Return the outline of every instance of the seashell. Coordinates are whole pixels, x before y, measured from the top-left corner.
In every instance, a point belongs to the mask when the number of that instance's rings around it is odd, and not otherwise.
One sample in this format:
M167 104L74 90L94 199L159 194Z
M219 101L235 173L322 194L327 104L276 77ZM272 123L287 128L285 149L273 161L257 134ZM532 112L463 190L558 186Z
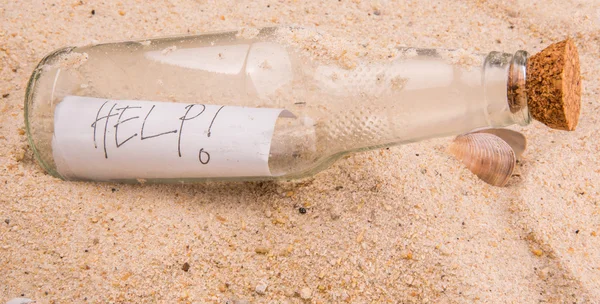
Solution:
M515 153L509 144L497 135L481 132L471 133L458 136L450 146L449 152L464 163L470 171L477 175L482 180L491 185L500 187L505 186L512 174L516 163L516 158Z
M501 138L510 145L514 152L517 159L521 159L522 155L526 149L527 143L526 137L522 133L508 129L498 128L488 128L471 132L474 133L486 133L495 135Z

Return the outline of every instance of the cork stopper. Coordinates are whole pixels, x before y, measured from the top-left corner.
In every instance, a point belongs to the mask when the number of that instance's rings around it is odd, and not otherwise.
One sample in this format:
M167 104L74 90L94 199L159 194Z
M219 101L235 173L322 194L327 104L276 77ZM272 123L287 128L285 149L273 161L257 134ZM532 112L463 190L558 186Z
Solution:
M555 129L572 131L576 128L580 113L581 85L579 55L573 40L569 39L553 44L528 59L526 87L529 111L532 117L550 127Z

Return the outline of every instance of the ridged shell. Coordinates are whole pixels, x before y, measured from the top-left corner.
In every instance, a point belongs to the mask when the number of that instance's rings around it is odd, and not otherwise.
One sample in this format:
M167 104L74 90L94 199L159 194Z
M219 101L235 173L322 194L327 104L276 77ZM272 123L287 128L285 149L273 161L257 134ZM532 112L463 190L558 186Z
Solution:
M478 133L470 133L458 136L450 146L449 151L466 165L469 170L478 176L482 180L491 185L500 187L505 186L512 174L516 163L516 158L515 153L509 144L498 136L492 134Z
M522 155L526 149L527 143L526 137L522 133L508 129L498 128L489 128L485 129L481 129L472 133L486 133L495 135L501 138L512 147L513 150L517 159L521 159Z

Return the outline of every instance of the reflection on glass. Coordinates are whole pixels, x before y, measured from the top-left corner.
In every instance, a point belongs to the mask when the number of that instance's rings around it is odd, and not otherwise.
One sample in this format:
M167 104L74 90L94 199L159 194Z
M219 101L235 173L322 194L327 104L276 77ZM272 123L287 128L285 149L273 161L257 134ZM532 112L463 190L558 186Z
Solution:
M272 93L292 80L292 65L287 50L279 44L270 42L259 42L251 44L242 44L179 49L175 48L169 48L159 51L149 51L144 54L147 59L170 65L209 72L230 75L239 75L245 69L244 73L260 97L264 97Z

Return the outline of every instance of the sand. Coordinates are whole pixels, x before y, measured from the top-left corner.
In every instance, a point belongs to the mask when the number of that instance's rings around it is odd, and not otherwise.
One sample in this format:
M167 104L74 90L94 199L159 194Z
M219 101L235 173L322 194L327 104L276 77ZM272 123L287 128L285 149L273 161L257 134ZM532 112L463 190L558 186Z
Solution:
M30 0L0 3L0 303L20 296L34 299L41 303L175 303L388 303L600 303L600 129L598 96L600 92L600 2L594 0L502 1L300 1L236 1L224 6L224 1L197 0L121 1ZM337 162L328 170L302 182L177 185L134 185L64 182L46 175L34 160L24 132L23 104L26 82L35 64L47 53L61 46L279 24L314 26L332 34L362 40L374 48L398 46L463 48L485 52L526 50L533 53L568 36L574 38L581 56L583 84L581 118L576 132L554 131L537 122L516 129L527 135L529 146L518 166L519 176L513 177L505 189L485 185L446 152L450 137L358 154Z

